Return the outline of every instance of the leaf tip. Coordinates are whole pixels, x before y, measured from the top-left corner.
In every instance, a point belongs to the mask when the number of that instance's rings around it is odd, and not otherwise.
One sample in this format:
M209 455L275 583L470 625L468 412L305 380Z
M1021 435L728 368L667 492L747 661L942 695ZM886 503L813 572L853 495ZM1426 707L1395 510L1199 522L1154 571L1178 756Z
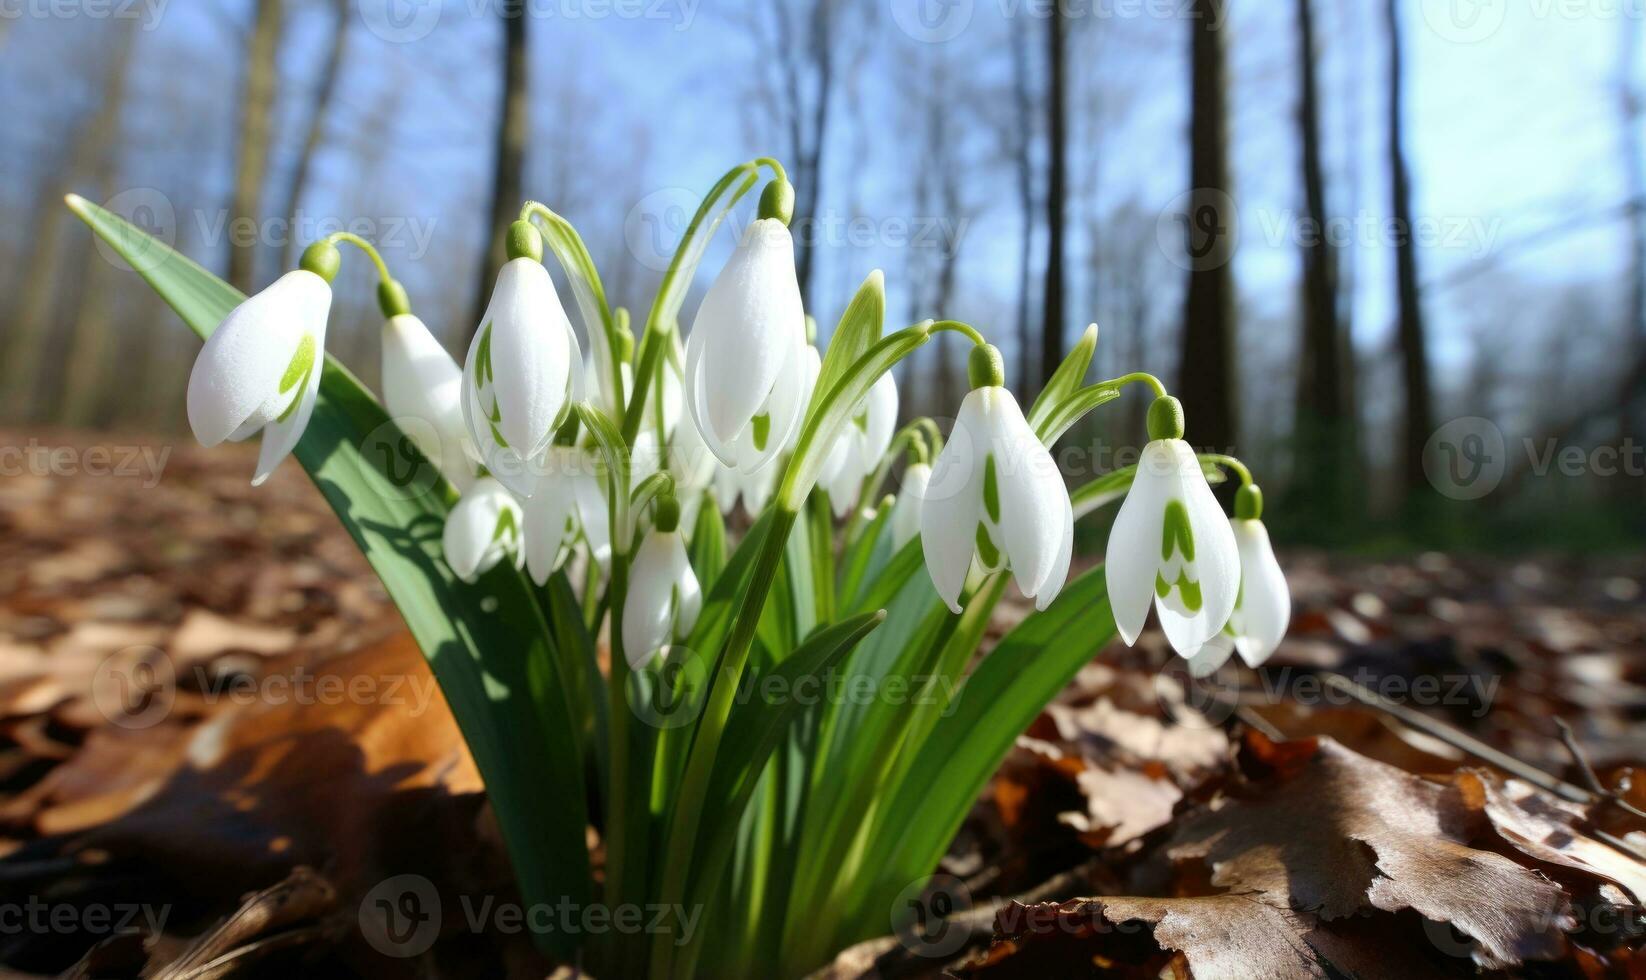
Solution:
M64 202L68 208L79 215L84 216L88 213L88 203L86 199L79 195L71 192L64 195Z

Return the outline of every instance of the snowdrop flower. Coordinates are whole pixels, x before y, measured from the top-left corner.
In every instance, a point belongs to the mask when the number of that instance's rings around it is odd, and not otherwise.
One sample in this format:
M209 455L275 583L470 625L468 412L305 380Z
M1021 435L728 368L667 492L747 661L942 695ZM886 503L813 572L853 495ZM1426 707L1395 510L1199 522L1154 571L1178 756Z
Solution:
M421 452L436 465L461 495L476 477L466 445L468 438L462 410L462 370L417 316L406 313L388 317L382 331L381 375L384 402L390 417L398 421ZM422 424L405 424L409 419Z
M515 499L499 481L490 477L481 477L475 481L448 514L442 537L445 559L456 575L465 582L471 583L505 559L512 558L517 569L525 559L520 544L522 521L521 509Z
M743 473L733 468L717 464L713 475L712 491L722 515L730 515L741 499L744 512L752 518L759 516L775 491L777 472L775 468L768 468L752 474Z
M1191 674L1197 677L1211 674L1236 651L1250 668L1259 666L1271 656L1283 638L1290 619L1291 603L1288 586L1275 555L1265 526L1261 520L1262 496L1256 485L1247 483L1241 487L1236 498L1236 519L1231 523L1239 555L1241 580L1234 609L1225 628L1188 661Z
M902 491L897 497L890 520L893 546L900 550L919 533L922 510L922 500L929 484L932 470L928 463L916 461L905 467L902 483Z
M605 496L599 485L593 458L587 452L568 446L550 446L540 462L534 493L522 503L525 561L528 572L535 583L542 586L554 571L564 564L579 538L590 544L592 552L596 543L602 550L593 555L603 568L609 557L609 532Z
M920 529L926 566L939 595L954 613L961 612L958 600L975 556L985 572L1009 567L1023 596L1035 599L1039 610L1047 607L1065 584L1072 550L1073 516L1069 495L1054 461L1028 424L1013 395L1004 386L999 352L991 345L979 345L972 350L969 372L973 388L961 404L954 432L937 459L921 502Z
M678 529L679 505L673 497L659 498L654 527L648 530L634 556L628 593L622 614L623 643L627 660L632 670L642 669L660 648L689 634L696 622L701 607L701 592Z
M1235 608L1240 582L1240 559L1233 530L1211 490L1193 450L1182 439L1182 409L1176 399L1163 395L1149 408L1150 441L1142 451L1133 483L1117 516L1107 544L1105 571L1109 598L1120 636L1129 645L1135 642L1145 622L1152 597L1168 642L1182 657L1192 657L1221 630Z
M805 326L790 233L783 221L769 217L756 220L703 299L687 341L684 381L686 408L708 447L722 463L748 474L767 466L787 444L803 410Z
M468 432L481 462L500 482L523 497L536 489L531 461L545 450L573 401L581 399L583 383L582 360L579 344L547 270L541 263L541 237L527 222L516 222L510 231L509 260L500 271L491 298L468 352L463 371L463 411Z
M888 371L878 379L865 397L863 404L837 438L820 472L819 482L829 494L836 517L844 517L856 503L864 479L876 469L889 447L895 431L898 408L898 392L892 374Z
M230 311L206 341L193 366L187 392L187 413L194 436L208 448L227 440L240 441L262 431L263 435L253 485L260 485L296 445L306 428L316 401L323 367L325 331L332 294L328 278L306 268L289 272Z

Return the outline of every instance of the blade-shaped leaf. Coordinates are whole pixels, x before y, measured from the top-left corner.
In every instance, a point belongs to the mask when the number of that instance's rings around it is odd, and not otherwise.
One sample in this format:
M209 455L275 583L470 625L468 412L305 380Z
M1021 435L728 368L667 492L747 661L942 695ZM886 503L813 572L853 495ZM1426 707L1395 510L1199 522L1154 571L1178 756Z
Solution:
M366 447L392 432L394 445L410 445L371 394L339 363L327 357L316 406L295 454L377 573L431 665L486 784L527 903L586 902L590 889L581 741L567 699L574 695L528 580L505 563L471 585L457 579L442 558L440 540L451 491L421 455L410 461L374 456ZM196 333L204 337L244 298L237 290L117 216L85 200L71 196L69 206L141 275ZM560 954L571 954L579 937L559 931L538 937ZM410 480L400 471L412 464Z

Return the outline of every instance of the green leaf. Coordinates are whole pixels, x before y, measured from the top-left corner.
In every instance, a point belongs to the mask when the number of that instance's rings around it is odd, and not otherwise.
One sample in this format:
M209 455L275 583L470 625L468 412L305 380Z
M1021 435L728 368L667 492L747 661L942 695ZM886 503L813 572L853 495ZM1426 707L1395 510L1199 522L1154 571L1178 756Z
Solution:
M884 914L901 889L931 873L977 797L1016 739L1055 696L1113 637L1115 628L1106 593L1104 570L1100 565L1069 584L1048 609L1031 615L1004 637L973 672L899 780L895 799L881 811L869 838L871 851L861 865L868 873L852 885L850 908L872 911L873 915L858 916L854 934L885 932Z
M585 833L582 744L569 699L577 697L527 579L505 562L470 586L459 581L442 559L440 537L452 493L433 466L419 455L411 460L412 478L401 475L408 461L367 451L390 433L390 444L410 446L379 404L339 362L326 357L317 404L295 454L371 564L429 662L484 779L526 903L587 903L591 885ZM115 215L78 197L69 197L69 207L140 273L197 334L204 337L244 298L236 289ZM557 931L537 937L552 951L570 956L579 937Z
M1037 423L1031 423L1042 443L1049 447L1071 427L1096 408L1119 397L1121 389L1115 385L1095 384L1078 390L1059 402Z
M727 542L724 520L711 494L704 490L701 496L688 549L689 557L701 590L705 595L712 591L727 561Z
M1027 419L1031 427L1040 433L1041 425L1056 407L1076 391L1081 385L1093 359L1098 336L1097 326L1089 325L1081 339L1070 351L1031 406Z
M844 376L848 368L862 356L883 335L885 307L884 274L877 268L865 279L846 308L829 341L814 391L818 393L816 401Z

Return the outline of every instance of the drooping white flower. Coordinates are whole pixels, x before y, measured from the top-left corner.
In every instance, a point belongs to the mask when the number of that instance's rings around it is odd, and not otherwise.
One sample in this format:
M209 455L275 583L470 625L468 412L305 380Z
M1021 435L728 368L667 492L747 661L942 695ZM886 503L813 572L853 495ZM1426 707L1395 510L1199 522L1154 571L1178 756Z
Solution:
M836 517L843 517L856 505L863 481L878 467L895 433L899 401L895 380L890 372L886 372L871 387L859 409L852 416L836 440L820 471L819 483L829 494Z
M317 273L300 269L286 274L233 309L207 339L192 368L187 394L187 412L194 435L207 448L228 440L239 441L261 431L263 435L253 485L261 485L299 441L309 421L317 396L323 367L325 331L332 294L329 283Z
M1240 584L1240 558L1229 521L1212 492L1193 450L1180 438L1156 438L1144 447L1131 488L1117 515L1107 545L1105 572L1110 603L1121 638L1129 645L1135 641L1145 623L1152 598L1168 641L1181 656L1192 657L1223 628L1234 608Z
M504 486L525 497L536 489L532 461L543 453L573 401L580 399L584 382L579 344L547 270L534 258L511 258L500 270L491 299L468 351L463 371L463 409L467 430L481 462Z
M535 493L522 503L525 558L528 572L539 586L568 559L574 544L581 540L590 546L591 554L603 566L609 558L609 534L605 496L599 485L594 458L585 451L567 446L550 446L540 461Z
M926 565L938 593L954 613L960 612L959 598L975 555L985 572L1009 567L1022 594L1044 610L1065 584L1072 550L1073 516L1068 492L1053 459L1029 426L1012 393L996 383L975 387L963 400L953 433L934 464L921 504L920 529Z
M1241 581L1234 609L1224 629L1205 644L1189 662L1190 674L1199 677L1213 672L1236 651L1249 667L1258 667L1272 655L1284 637L1291 613L1289 589L1270 542L1266 527L1259 518L1237 518L1231 522L1239 554ZM1243 497L1252 488L1248 485L1241 490ZM1241 502L1237 497L1237 511Z
M382 331L381 373L384 402L390 417L398 422L420 451L437 466L460 495L476 478L470 451L464 448L468 438L462 410L462 370L419 318L408 313L387 318Z
M684 382L687 409L707 445L722 463L750 474L767 465L786 446L804 408L801 398L804 376L804 315L794 264L793 243L787 226L769 217L755 221L703 299L687 341Z
M901 491L897 496L890 519L894 548L901 549L920 532L923 498L930 481L931 467L927 463L916 462L908 465L903 474Z
M516 500L500 482L490 477L481 477L474 482L448 514L442 537L443 551L448 564L461 580L471 583L505 559L511 559L518 569L524 560L521 538L523 521L520 507Z
M711 489L722 515L730 515L741 499L744 512L752 518L758 517L775 491L777 469L769 467L754 473L747 473L716 463Z
M631 568L629 589L622 614L623 644L627 661L632 669L638 670L645 666L659 649L676 640L683 639L694 628L701 605L701 593L681 536L676 527L667 529L653 528L648 530L635 554Z

